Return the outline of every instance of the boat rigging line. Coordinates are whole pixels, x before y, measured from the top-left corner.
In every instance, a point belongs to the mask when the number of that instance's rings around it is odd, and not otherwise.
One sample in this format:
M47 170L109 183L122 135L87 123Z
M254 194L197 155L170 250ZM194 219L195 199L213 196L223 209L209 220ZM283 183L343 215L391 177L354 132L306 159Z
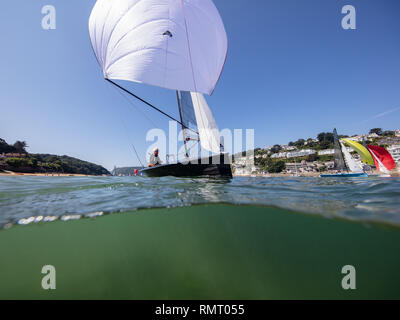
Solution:
M133 149L136 156L142 168L146 168L145 167L142 162L132 141L131 140L130 136L129 136L127 127L124 121L121 119L122 124L125 130L125 133L127 137L129 143L132 144ZM148 120L156 127L155 123L149 118L147 117L145 113L141 110L130 100L120 91L116 88L112 87L125 99L126 99L129 104L130 104L137 110Z
M142 162L141 161L136 149L133 143L132 146L137 157L137 158L139 161L143 169L144 168L145 168Z
M192 129L186 126L180 121L169 115L163 111L153 105L145 100L134 94L116 83L111 80L107 78L104 79L120 89L137 99L142 102L149 106L155 110L159 112L172 120L177 122L178 123L184 128L193 132L199 135L199 133Z
M139 111L141 115L143 115L149 122L150 123L155 127L157 127L157 123L156 125L155 122L145 114L145 112L135 104L134 104L132 100L130 99L119 90L115 87L111 85L112 88L128 102L131 106L135 108L135 110Z

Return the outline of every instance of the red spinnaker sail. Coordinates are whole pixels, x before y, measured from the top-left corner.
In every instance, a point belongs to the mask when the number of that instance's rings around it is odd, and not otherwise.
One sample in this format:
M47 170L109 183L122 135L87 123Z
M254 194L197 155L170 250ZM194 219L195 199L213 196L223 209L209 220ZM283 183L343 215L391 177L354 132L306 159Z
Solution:
M374 155L379 159L386 168L386 169L391 170L395 168L396 164L390 153L385 149L381 147L378 146L368 145L368 149L373 151ZM379 165L376 160L374 156L373 158L375 163L375 165L379 170Z

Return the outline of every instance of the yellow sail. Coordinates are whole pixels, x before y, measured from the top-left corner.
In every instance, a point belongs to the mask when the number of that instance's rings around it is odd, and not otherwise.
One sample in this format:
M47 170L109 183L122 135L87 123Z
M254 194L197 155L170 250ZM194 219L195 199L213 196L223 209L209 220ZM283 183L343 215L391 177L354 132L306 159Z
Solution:
M367 164L370 165L374 165L374 162L372 157L370 153L364 146L359 143L349 139L341 139L343 142L354 150L360 155L362 162Z

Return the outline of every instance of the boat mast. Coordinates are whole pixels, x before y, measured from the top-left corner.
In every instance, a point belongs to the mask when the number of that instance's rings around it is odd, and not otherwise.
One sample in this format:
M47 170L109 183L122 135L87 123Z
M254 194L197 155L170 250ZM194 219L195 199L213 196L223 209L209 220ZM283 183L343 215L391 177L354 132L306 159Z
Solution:
M350 172L344 156L342 148L346 148L345 147L343 144L340 149L340 152L343 159L343 163L345 168L348 173Z
M182 128L182 132L184 144L185 150L185 155L188 159L189 157L188 150L186 142L187 142L186 140L185 127L183 123L184 122L183 117L181 103L179 95L179 91L177 90L176 89L176 94L178 106Z

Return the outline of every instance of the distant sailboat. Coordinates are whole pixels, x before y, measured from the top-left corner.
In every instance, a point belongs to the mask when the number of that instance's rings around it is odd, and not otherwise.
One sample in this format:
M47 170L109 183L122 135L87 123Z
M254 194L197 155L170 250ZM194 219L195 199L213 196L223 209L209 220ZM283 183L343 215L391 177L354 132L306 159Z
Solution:
M335 128L333 132L334 138L334 147L335 151L334 158L334 169L338 172L333 174L321 174L320 177L366 177L368 176L362 169L360 165L356 163L342 141L339 140L336 129Z
M231 177L232 173L228 156L224 154L218 127L203 94L212 94L220 78L227 54L228 41L223 23L217 9L211 0L98 0L93 8L89 21L89 30L92 46L103 73L104 78L115 86L171 119L177 122L182 126L185 151L185 161L147 168L141 171L149 176L212 176ZM123 80L146 84L176 91L180 121L150 103L132 93L112 80ZM200 142L202 149L212 153L210 157L189 159L188 142Z
M386 176L390 175L390 170L392 170L396 167L396 163L390 153L385 149L381 147L372 145L362 145L355 141L348 139L342 139L343 142L348 145L360 155L362 162L371 166L375 166L377 170L384 174ZM373 174L369 176L374 176ZM378 176L383 176L382 174Z

